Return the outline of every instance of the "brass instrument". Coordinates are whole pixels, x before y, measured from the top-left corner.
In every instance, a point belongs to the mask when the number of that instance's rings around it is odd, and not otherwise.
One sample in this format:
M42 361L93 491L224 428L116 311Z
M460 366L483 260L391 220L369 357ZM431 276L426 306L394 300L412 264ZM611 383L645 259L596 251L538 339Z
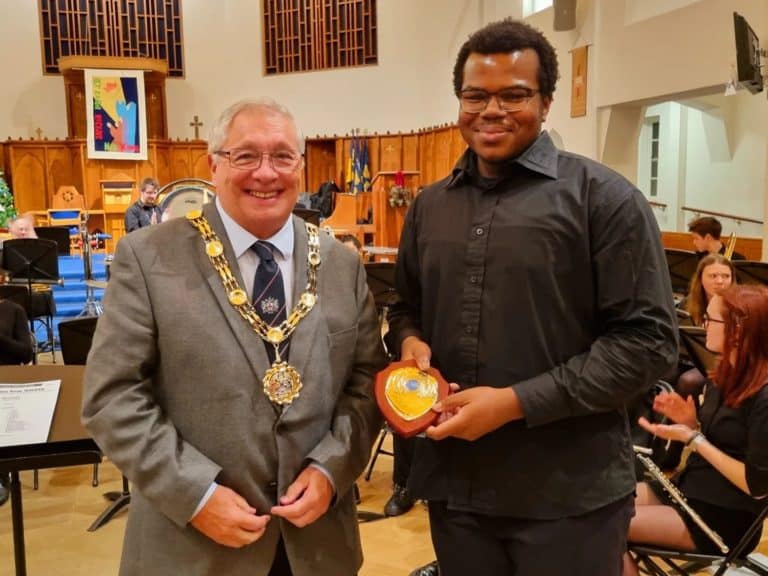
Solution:
M736 237L735 233L731 233L728 239L724 253L724 257L730 260L732 257L735 247L736 241Z
M634 446L636 456L649 472L651 476L655 478L669 495L689 516L697 525L724 554L728 553L729 549L720 536L714 530L710 528L698 514L687 502L684 495L680 491L667 477L648 455L652 451L646 448Z

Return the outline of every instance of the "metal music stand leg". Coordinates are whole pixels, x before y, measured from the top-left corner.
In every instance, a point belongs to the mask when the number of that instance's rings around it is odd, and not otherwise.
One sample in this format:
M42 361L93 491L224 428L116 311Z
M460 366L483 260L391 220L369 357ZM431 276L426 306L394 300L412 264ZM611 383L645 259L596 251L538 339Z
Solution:
M130 503L131 494L130 496L128 479L124 476L122 478L122 492L109 492L104 494L105 498L113 501L111 505L107 507L91 525L87 530L92 532L98 529L107 523L119 511Z
M23 512L21 496L21 487L18 470L10 473L10 482L9 487L12 510L12 526L14 546L14 556L16 576L26 576L27 573L26 568L25 545L23 522Z

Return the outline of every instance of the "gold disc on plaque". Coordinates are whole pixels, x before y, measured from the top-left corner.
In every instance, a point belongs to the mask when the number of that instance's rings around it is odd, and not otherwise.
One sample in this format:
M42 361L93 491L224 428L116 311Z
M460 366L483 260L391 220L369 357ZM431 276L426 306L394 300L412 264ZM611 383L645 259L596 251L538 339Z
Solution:
M282 405L290 404L298 395L302 387L300 375L294 368L285 362L272 363L272 365L265 374L263 380L263 391L272 402Z
M213 240L206 243L205 246L206 254L210 257L217 257L223 253L223 246L219 240Z
M438 400L438 382L433 376L414 367L404 367L393 370L388 376L385 385L384 394L388 403L398 416L407 421L414 420L426 414Z
M239 306L243 304L247 301L247 295L245 291L241 289L237 288L230 291L228 295L228 299L231 304L235 306Z

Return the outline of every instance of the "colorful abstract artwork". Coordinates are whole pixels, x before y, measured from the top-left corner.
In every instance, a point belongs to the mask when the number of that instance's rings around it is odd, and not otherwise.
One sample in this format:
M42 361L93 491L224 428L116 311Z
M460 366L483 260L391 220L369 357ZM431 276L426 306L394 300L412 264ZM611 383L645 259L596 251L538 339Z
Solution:
M88 158L113 159L147 160L147 145L143 71L99 70L86 69L85 76L88 134Z

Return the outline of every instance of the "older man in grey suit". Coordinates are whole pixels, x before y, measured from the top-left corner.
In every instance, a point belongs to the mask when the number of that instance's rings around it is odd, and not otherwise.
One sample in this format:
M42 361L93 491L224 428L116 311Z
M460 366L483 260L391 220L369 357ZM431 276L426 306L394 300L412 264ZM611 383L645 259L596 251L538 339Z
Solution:
M209 159L218 199L200 212L125 236L118 246L100 320L86 369L83 420L99 445L132 482L134 488L120 568L123 575L339 576L356 574L363 560L351 487L365 465L380 423L371 382L384 361L376 315L360 260L338 242L290 214L298 194L302 144L291 113L272 101L245 101L229 107L218 120L209 142Z

